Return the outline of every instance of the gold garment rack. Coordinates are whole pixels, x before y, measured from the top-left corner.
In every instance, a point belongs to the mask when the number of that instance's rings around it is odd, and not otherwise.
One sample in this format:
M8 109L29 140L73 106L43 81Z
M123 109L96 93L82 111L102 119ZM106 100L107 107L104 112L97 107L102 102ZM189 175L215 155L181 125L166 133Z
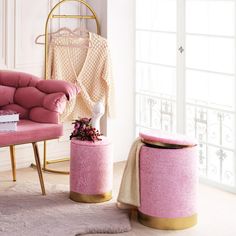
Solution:
M47 18L45 25L45 40L44 61L45 59L44 68L44 76L45 80L47 77L48 69L48 56L49 36L49 23L51 19L61 19L59 18L66 19L64 18L73 19L77 19L81 20L82 19L95 20L96 24L96 33L100 35L100 28L98 20L95 12L91 6L86 2L83 0L62 0L54 6L48 15ZM67 2L77 2L85 6L89 11L91 15L76 15L54 14L55 10L57 10L63 4ZM43 170L49 172L63 174L69 174L69 172L67 171L62 171L49 168L46 166L49 164L57 163L67 161L69 160L69 158L65 158L47 161L47 152L46 154L47 147L47 141L44 141L44 152L43 157L44 155L43 164Z
M98 20L95 12L91 6L86 2L83 0L62 0L54 6L48 15L47 18L45 26L45 54L44 52L45 57L45 61L44 78L46 78L47 72L48 54L49 35L48 28L49 30L49 23L51 19L56 19L61 18L66 19L64 18L79 19L84 19L95 20L96 24L96 28L97 34L100 34L100 28ZM80 3L86 7L92 15L62 15L54 14L55 10L57 10L63 4L67 2L76 2Z

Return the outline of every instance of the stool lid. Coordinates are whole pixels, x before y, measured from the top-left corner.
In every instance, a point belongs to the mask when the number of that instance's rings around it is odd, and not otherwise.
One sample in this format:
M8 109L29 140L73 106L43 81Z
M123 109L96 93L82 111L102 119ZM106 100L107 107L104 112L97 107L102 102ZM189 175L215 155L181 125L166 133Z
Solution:
M181 147L193 146L197 145L197 140L193 138L189 137L185 135L174 133L168 133L161 130L155 131L152 130L148 131L140 132L139 135L143 142L149 144L155 145L158 146L174 148Z
M105 145L103 146L111 144L110 139L106 138L108 137L103 136L99 137L103 140L92 142L94 141L84 141L74 138L71 139L71 143L76 145L89 146L98 146Z

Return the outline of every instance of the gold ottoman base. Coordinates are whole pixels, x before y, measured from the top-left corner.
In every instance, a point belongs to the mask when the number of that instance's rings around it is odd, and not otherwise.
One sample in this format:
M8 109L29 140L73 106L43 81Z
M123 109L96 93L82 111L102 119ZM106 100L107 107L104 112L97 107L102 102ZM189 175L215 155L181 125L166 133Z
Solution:
M194 226L196 223L197 225L197 214L187 217L173 218L161 218L157 217L149 216L138 211L138 218L139 222L146 226L153 228L164 230L179 230L188 228Z
M107 192L103 194L90 195L77 193L72 191L70 191L70 199L77 202L92 203L98 203L108 201L111 199L112 199L112 192Z

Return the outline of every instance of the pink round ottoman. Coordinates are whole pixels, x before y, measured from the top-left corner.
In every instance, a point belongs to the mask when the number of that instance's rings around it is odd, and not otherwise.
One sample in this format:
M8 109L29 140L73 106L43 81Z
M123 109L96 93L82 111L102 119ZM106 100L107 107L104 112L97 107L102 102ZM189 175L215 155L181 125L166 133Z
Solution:
M80 202L94 203L107 201L112 198L112 190L113 168L112 150L112 146L110 142L107 138L103 136L101 141L91 142L93 141L82 141L74 139L71 140L71 148L70 171L70 199Z
M198 162L196 141L185 136L181 135L173 135L160 132L154 133L139 133L142 140L146 145L142 146L140 153L140 199L141 203L138 212L139 221L143 224L150 227L160 229L169 229L173 230L178 229L184 229L192 226L197 223L197 191L198 179L197 170Z

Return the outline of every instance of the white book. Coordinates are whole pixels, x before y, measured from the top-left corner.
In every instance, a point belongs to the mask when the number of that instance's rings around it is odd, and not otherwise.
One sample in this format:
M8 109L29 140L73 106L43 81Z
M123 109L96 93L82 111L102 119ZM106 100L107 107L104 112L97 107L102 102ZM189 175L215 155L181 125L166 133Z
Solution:
M0 123L3 122L15 122L19 121L19 114L13 111L7 110L0 110Z
M0 123L0 132L12 131L16 131L17 129L17 122L6 122L4 123Z

